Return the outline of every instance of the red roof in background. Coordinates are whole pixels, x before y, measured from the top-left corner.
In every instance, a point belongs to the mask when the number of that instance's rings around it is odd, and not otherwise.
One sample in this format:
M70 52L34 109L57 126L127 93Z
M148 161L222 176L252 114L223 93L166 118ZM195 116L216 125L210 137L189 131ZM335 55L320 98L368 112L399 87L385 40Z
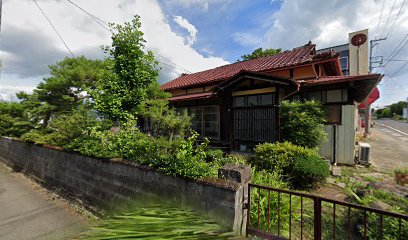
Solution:
M303 86L307 86L324 85L326 84L335 82L336 83L350 82L362 80L373 79L379 79L380 81L381 74L368 74L364 75L346 76L329 76L321 77L317 79L307 80L298 80L299 83Z
M378 88L376 86L368 97L368 104L370 105L376 101L376 100L380 98L380 93ZM360 109L364 109L365 107L365 102L363 102L357 107Z
M171 101L174 101L189 100L199 99L208 98L215 94L212 92L203 92L201 93L197 93L185 95L177 96L172 97L167 100Z
M226 65L196 73L183 75L171 81L166 83L160 87L164 90L170 90L189 86L213 83L227 79L233 76L242 70L258 72L277 69L281 68L323 60L323 58L333 58L333 56L319 55L314 54L315 46L309 42L307 45L296 48L290 51L286 51L276 55L263 57L241 62Z

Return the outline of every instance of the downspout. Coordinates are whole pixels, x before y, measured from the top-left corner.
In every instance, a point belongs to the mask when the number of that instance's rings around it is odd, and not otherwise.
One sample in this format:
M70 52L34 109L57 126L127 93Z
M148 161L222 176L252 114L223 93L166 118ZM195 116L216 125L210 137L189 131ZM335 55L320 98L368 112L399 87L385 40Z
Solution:
M337 124L334 124L333 127L333 160L332 162L336 167L337 163L336 155L337 151Z
M289 97L299 92L300 90L300 85L297 81L293 80L293 81L296 85L296 90L295 90L292 92L291 92L283 97L281 100L284 100Z

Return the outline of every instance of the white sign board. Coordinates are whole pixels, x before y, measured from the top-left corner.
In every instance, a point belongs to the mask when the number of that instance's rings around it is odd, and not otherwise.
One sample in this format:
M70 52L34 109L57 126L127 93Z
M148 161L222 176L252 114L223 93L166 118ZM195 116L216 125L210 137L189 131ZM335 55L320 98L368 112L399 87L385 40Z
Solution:
M403 111L403 118L407 119L408 117L408 108L404 108Z

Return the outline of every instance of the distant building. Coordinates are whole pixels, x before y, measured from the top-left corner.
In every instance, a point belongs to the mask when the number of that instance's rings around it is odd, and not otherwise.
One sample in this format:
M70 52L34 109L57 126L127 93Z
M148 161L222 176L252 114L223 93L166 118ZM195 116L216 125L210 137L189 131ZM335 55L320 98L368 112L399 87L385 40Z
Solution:
M349 72L349 44L347 43L348 44L344 44L326 48L321 49L317 50L316 51L317 54L323 53L332 50L339 54L339 57L341 68L343 75L347 75L346 76L350 75Z

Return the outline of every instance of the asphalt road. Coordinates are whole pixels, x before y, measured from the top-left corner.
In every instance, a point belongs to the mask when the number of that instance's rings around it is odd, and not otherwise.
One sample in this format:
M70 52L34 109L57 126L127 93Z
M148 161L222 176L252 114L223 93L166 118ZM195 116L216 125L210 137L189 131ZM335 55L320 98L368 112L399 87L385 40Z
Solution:
M71 211L68 203L60 199L54 197L32 181L17 173L11 171L0 162L0 240L17 239L21 240L28 239L71 239L83 230L86 222L83 218Z
M408 134L408 122L399 121L395 121L391 119L381 119L379 120L375 120L376 124L385 125L387 127L391 127L398 130L403 132L407 134Z
M390 171L398 167L408 167L408 123L393 121L395 120L376 120L376 127L371 129L372 134L369 142L371 146L371 161L374 166L383 170Z

